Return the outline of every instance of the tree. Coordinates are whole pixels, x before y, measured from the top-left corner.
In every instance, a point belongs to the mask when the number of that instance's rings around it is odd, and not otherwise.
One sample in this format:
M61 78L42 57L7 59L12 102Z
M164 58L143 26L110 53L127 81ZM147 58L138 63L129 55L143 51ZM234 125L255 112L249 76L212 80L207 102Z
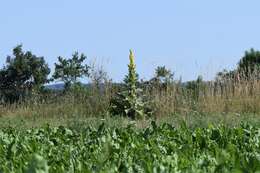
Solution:
M161 89L166 89L169 85L169 84L173 82L174 73L172 72L164 66L158 66L155 70L155 76L151 79L149 83L151 83L149 84L153 86L151 87L159 87Z
M58 63L55 63L55 71L53 75L53 79L63 81L65 85L65 89L69 89L71 86L71 85L76 83L77 81L78 83L78 78L85 76L89 77L89 66L85 64L83 64L87 57L83 54L78 55L80 54L77 52L75 52L70 59L66 59L62 57L59 56L58 59Z
M216 82L223 83L224 83L228 81L233 81L233 82L238 80L239 78L239 74L237 70L231 70L229 71L225 69L222 71L217 73L215 80L216 78Z
M253 49L249 50L251 51L246 51L244 57L239 61L238 65L238 69L239 73L243 73L245 76L245 77L249 78L250 76L256 74L259 78L260 70L260 51L256 51Z
M170 72L172 71L168 69L164 66L158 66L155 71L155 78L159 80L160 83L169 83L173 81L174 73Z
M51 73L47 63L45 62L44 57L38 57L29 51L23 52L22 45L19 45L13 49L13 57L9 56L6 59L6 65L0 71L0 87L2 99L6 101L13 102L19 99L24 98L25 94L30 92L33 88L38 89L44 84L48 82L48 74Z
M236 69L230 71L225 69L217 74L216 77L216 81L219 82L224 83L228 81L230 81L237 82L241 80L260 79L260 51L255 51L254 49L250 49L250 51L246 51L245 54L240 60Z

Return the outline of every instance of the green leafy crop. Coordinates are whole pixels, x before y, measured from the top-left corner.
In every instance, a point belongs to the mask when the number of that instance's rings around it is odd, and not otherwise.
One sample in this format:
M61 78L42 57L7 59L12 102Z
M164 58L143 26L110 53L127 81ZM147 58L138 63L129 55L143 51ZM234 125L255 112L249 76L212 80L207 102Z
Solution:
M145 172L149 173L168 172L217 172L221 173L230 172L256 172L260 171L260 129L248 124L241 124L241 126L230 128L221 125L217 126L209 126L206 128L197 128L192 130L183 125L179 129L167 124L157 126L154 121L147 129L138 130L131 126L124 128L107 128L104 123L96 129L90 127L77 131L63 127L48 127L21 131L10 128L0 130L0 173L7 173L11 172L20 173L61 173L66 172L70 173L89 172Z

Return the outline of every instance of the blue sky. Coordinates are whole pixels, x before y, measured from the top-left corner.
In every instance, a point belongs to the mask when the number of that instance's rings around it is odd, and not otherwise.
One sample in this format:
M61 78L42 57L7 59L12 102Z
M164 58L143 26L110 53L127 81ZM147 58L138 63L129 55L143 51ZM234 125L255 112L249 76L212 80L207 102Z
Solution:
M211 79L220 70L224 68L230 69L234 67L245 51L250 48L260 49L260 1L254 0L217 0L213 1L205 0L135 0L65 0L9 0L0 2L0 65L4 64L6 55L10 55L13 47L18 44L22 43L25 50L30 50L37 55L45 57L48 63L52 68L58 56L68 57L75 51L84 52L90 60L104 65L110 76L116 81L120 81L127 72L128 55L130 47L135 52L138 72L141 78L147 79L153 76L154 68L159 65L165 65L176 73L176 79L181 75L183 80L190 80L201 74L207 79Z

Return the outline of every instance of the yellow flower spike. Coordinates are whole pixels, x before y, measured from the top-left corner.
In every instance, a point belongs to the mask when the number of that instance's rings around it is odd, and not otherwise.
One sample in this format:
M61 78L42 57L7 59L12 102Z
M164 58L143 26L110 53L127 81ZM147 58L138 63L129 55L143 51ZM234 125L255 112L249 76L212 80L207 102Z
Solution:
M132 50L130 48L130 53L129 57L130 61L130 65L131 67L135 67L134 59L134 55Z

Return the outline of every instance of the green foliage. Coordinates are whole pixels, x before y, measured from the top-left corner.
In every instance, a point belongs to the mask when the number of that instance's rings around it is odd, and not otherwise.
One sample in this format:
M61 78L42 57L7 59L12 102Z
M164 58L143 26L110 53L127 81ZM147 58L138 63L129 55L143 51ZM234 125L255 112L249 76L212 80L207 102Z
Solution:
M222 83L227 81L234 80L238 74L236 70L233 70L229 71L225 69L222 71L217 73L216 80L218 82L222 82Z
M90 94L89 87L88 89L86 85L85 87L82 83L79 82L74 83L73 86L72 84L68 90L67 88L67 94L71 96L70 97L75 99L76 100L86 100L87 98Z
M78 78L85 76L89 77L89 66L85 64L83 64L87 57L83 54L78 55L80 54L77 52L75 52L70 59L66 59L62 57L58 57L58 63L55 63L55 71L53 75L53 79L63 81L65 84L65 89L69 89L71 85L77 82L78 82Z
M129 117L133 119L141 119L145 117L146 115L150 115L151 114L151 110L149 109L147 105L143 100L140 93L142 92L139 90L136 91L139 93L135 93L139 95L137 96L136 94L135 97L131 97L131 91L130 93L127 89L126 91L122 91L117 93L115 97L111 100L111 106L110 111L112 115L117 115Z
M254 79L260 79L260 51L257 51L253 49L250 49L250 51L246 51L245 54L240 60L236 69L234 70L229 70L231 71L226 70L226 69L221 72L217 73L216 79L218 82L235 81L241 80L248 81Z
M23 45L19 45L13 49L13 57L8 56L6 62L6 66L0 70L0 94L4 101L13 102L19 99L24 98L25 95L33 89L39 89L44 83L49 82L47 78L50 70L43 57L38 57L29 51L23 53L22 46Z
M251 51L246 51L244 56L239 62L238 67L238 71L241 72L245 73L246 77L250 77L250 75L252 75L256 70L257 75L260 76L260 51L256 51L253 49L249 50Z
M158 66L155 71L155 78L157 78L160 82L165 83L171 82L173 79L174 74L171 72L171 70L165 68L167 67L163 66Z
M26 173L48 173L48 168L47 161L42 157L36 154L34 154L31 161L30 162L27 170Z
M130 49L130 54L129 56L130 62L128 66L128 74L125 79L125 87L123 91L117 93L115 99L114 97L111 101L111 113L114 115L120 115L129 117L133 119L140 118L144 118L146 115L151 114L151 110L148 108L148 104L144 102L141 88L137 88L137 83L138 79L137 78L138 76L136 72L136 66L134 62L134 56L132 51Z
M150 173L161 172L207 172L211 173L240 172L255 172L260 171L260 129L248 124L241 124L240 126L229 128L222 125L216 126L209 125L205 128L188 129L184 122L178 129L168 124L157 125L154 121L150 126L145 129L138 130L131 126L120 128L110 128L103 124L97 128L87 127L78 131L62 127L53 127L47 126L42 128L23 131L10 128L0 130L0 172L8 173L11 172L37 172L42 173L53 172L57 173L70 172L146 172Z
M153 78L149 81L150 85L152 85L152 87L159 87L159 89L167 89L168 86L173 83L173 81L174 73L172 72L164 66L158 66L155 70L155 77Z

